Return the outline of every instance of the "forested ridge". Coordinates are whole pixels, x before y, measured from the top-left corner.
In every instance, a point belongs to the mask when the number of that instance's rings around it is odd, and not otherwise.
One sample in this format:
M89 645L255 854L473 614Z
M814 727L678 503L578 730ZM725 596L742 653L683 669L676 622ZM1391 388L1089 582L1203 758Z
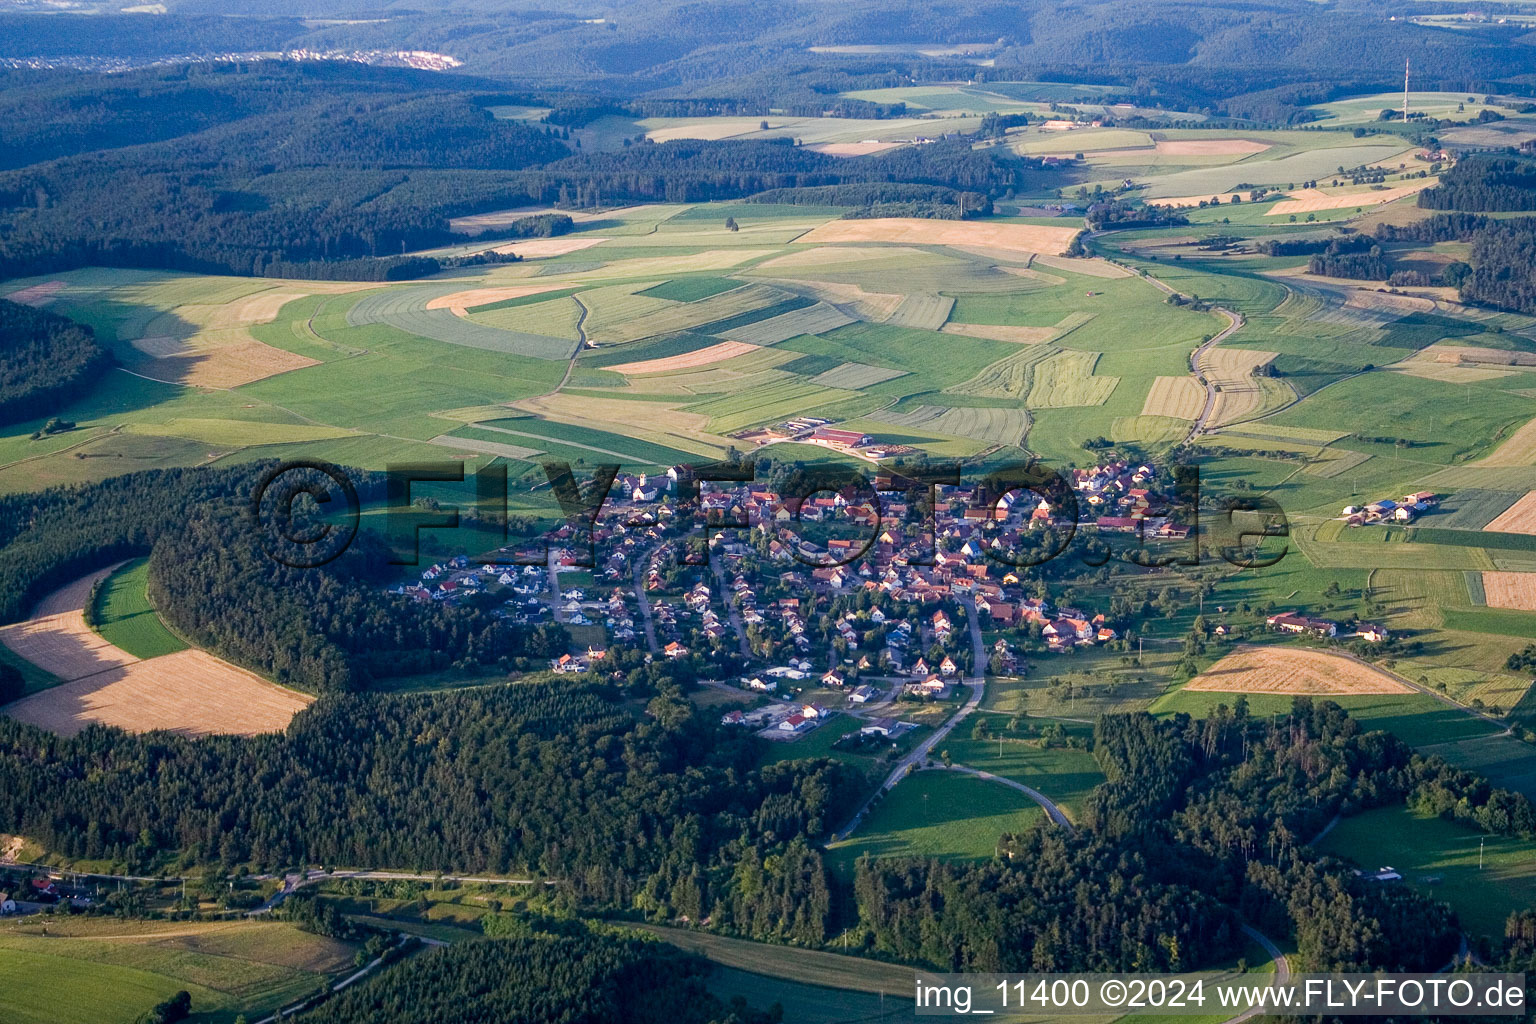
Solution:
M296 717L285 734L191 740L165 734L132 735L96 726L68 739L0 717L0 829L25 834L68 856L142 862L162 851L184 852L191 861L276 868L302 862L537 875L560 881L561 890L582 905L612 908L664 908L699 919L701 898L719 925L760 937L821 942L831 913L829 885L819 857L808 844L848 811L863 782L854 770L833 761L804 761L756 768L753 738L726 730L676 697L656 697L644 715L633 713L602 688L564 679L434 695L328 697Z
M112 363L111 354L96 344L90 327L61 316L0 298L0 425L41 417L82 396Z
M1439 184L1419 192L1417 203L1422 208L1438 210L1470 212L1536 211L1536 160L1514 157L1470 155L1462 159L1443 173Z
M434 86L417 73L260 64L253 70L196 68L134 74L134 90L114 83L98 97L76 80L0 93L20 123L0 130L12 144L12 169L0 172L0 277L52 272L87 265L149 267L218 273L386 279L433 269L388 262L402 253L465 240L450 229L451 217L507 207L740 198L775 189L902 183L948 190L944 207L980 212L992 196L1040 175L1040 160L1000 159L956 139L858 159L841 159L792 145L790 140L642 143L607 153L574 152L565 126L495 118L491 106L535 97ZM578 97L549 117L581 123L583 114L607 111L592 97ZM46 122L22 113L36 106L55 115ZM978 194L961 205L956 193Z

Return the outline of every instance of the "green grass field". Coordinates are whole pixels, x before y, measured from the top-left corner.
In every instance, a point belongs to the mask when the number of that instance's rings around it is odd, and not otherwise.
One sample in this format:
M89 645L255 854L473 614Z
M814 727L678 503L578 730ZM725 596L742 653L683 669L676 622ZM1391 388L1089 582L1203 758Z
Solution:
M950 737L945 745L956 762L1023 783L1041 792L1075 817L1083 799L1095 787L1104 781L1104 775L1088 750L1063 747L1040 748L1036 741L1012 737L987 740ZM1068 733L1083 738L1092 734L1091 727L1066 722ZM992 725L1000 730L1006 724L1006 718L990 715ZM1041 725L1040 720L1030 720L1032 724Z
M146 659L183 650L187 646L165 626L147 600L148 559L142 558L128 562L105 579L98 590L94 613L96 630L105 640L139 658Z
M1045 816L1043 810L1029 798L1009 788L971 776L934 770L913 773L882 799L852 837L829 846L828 859L833 869L850 876L855 861L865 853L873 857L927 856L958 860L983 860L994 856L998 839L1003 833L1023 831Z
M1471 828L1397 807L1372 810L1341 820L1318 846L1320 851L1351 860L1367 871L1390 865L1404 876L1404 882L1453 907L1464 927L1472 934L1502 939L1505 920L1513 910L1536 904L1536 843L1499 836L1486 836ZM1481 844L1483 867L1478 866Z
M0 1019L17 1024L129 1024L157 1003L184 989L192 995L193 1020L207 1024L229 1024L240 1014L252 1021L311 991L323 978L334 977L352 963L352 948L342 943L307 934L290 925L272 922L172 923L86 919L31 918L0 925Z

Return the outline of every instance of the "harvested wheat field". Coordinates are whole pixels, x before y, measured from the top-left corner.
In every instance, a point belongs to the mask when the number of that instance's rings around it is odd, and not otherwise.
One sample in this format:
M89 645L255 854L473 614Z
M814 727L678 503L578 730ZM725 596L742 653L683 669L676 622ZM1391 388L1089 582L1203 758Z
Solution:
M1433 301L1420 295L1396 294L1356 288L1350 291L1345 298L1344 305L1347 307L1394 314L1401 317L1416 313L1432 312L1435 306Z
M458 316L466 316L468 309L479 306L551 291L560 290L568 286L558 283L529 283L509 286L469 289L433 298L427 302L425 309L448 309Z
M1374 667L1337 655L1294 647L1276 648L1243 646L1218 661L1209 669L1189 682L1184 689L1192 691L1297 695L1362 695L1410 693L1411 688Z
M1196 419L1205 406L1205 389L1192 377L1157 376L1148 394L1141 415L1146 416L1163 416L1191 420Z
M147 356L146 360L129 364L132 372L151 379L197 387L229 389L292 370L317 365L319 361L270 346L251 338L244 330L215 332L189 339L162 336L134 340L131 345Z
M819 143L806 146L804 148L835 157L852 157L868 155L885 151L906 144L902 142L887 142L867 141L865 142Z
M110 644L84 624L83 609L94 585L119 567L115 565L89 575L45 597L27 621L0 628L0 643L33 664L67 681L6 706L6 715L68 736L93 723L112 725L133 731L168 730L190 735L225 733L248 735L284 729L293 715L313 699L285 689L201 651L186 650L143 661Z
M41 601L27 620L0 628L0 643L17 655L61 679L72 680L138 661L136 657L108 643L85 624L83 609L93 587L123 563L119 563L82 578L50 594Z
M1215 427L1244 420L1280 404L1293 392L1282 381L1256 377L1253 373L1276 357L1276 353L1219 347L1205 351L1199 362L1199 372L1218 389L1208 426Z
M1055 337L1058 332L1056 327L1035 327L1008 325L983 325L950 322L945 324L940 328L941 332L986 339L1025 344L1037 344L1045 342Z
M1292 198L1276 203L1265 213L1266 217L1300 214L1358 207L1383 205L1411 195L1438 183L1438 178L1430 177L1410 185L1387 189L1339 195L1331 195L1316 189L1298 190L1288 193Z
M1214 139L1212 140L1180 140L1158 141L1154 145L1158 153L1168 155L1244 155L1263 152L1271 148L1271 144L1247 139Z
M1529 491L1503 512L1483 527L1484 531L1536 535L1536 491Z
M662 373L708 365L759 350L759 346L733 341L727 341L676 356L612 365L604 369L627 375Z
M5 709L10 717L69 737L92 724L103 724L137 732L164 730L191 736L218 734L252 735L282 731L296 713L308 706L312 698L278 686L201 651L186 650L102 671L26 697Z
M865 219L830 221L815 228L796 240L798 244L882 242L908 244L989 246L1004 249L1045 254L1063 253L1082 229L1075 227L1062 227L1016 224L992 224L964 221L944 221L916 218L871 218Z
M1536 465L1536 417L1513 432L1500 446L1474 465L1488 467L1519 467Z
M1536 611L1536 573L1504 571L1483 571L1481 575L1486 605L1492 608L1532 611Z
M555 257L582 250L605 242L610 239L597 237L567 237L544 238L518 242L496 247L494 251L502 254L513 253L524 259Z
M65 281L55 280L40 283L14 292L4 297L9 300L16 303L40 307L51 303L55 295L65 287Z

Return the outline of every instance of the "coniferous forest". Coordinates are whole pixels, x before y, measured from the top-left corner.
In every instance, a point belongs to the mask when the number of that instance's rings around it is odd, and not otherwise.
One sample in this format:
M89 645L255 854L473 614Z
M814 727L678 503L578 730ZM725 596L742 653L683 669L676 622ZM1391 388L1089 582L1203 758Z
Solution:
M84 392L112 362L110 354L97 345L89 327L43 310L0 299L0 425L46 416Z

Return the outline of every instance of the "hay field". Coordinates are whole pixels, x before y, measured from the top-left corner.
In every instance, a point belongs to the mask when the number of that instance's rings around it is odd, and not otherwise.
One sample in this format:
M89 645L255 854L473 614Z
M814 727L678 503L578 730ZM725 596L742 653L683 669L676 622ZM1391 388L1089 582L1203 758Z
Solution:
M118 567L114 566L75 581L45 598L27 621L0 629L0 643L21 657L67 681L62 684L30 695L4 709L13 718L68 736L95 722L135 731L167 730L190 735L225 733L249 735L280 730L314 699L278 686L201 651L187 650L141 660L114 646L85 626L83 607L95 583Z
M1022 445L1031 424L1031 418L1027 410L1020 408L1009 409L991 408L952 408L923 405L904 413L882 411L870 415L869 419L894 425L932 431L953 436L1008 445Z
M1476 465L1487 467L1523 467L1536 465L1536 419L1532 419L1517 429L1497 448L1487 456L1477 462Z
M426 302L424 309L448 309L458 316L466 316L471 308L561 289L565 286L557 283L524 283L508 286L468 289L434 297Z
M797 336L821 334L855 322L853 318L834 307L823 303L817 303L811 306L793 310L770 318L720 332L715 335L756 345L773 345Z
M104 724L136 732L164 730L191 736L218 734L254 735L284 730L294 715L309 705L314 698L283 688L198 650L188 650L101 671L35 694L8 706L5 712L14 718L69 737L92 724Z
M846 362L812 377L811 382L819 386L854 390L870 387L879 383L906 375L908 371L899 370L856 362Z
M1096 406L1104 404L1119 383L1119 377L1092 375L1101 353L1064 350L1048 356L1033 367L1033 381L1026 403L1031 408L1039 409Z
M1298 695L1359 695L1412 693L1411 688L1375 668L1338 655L1294 647L1275 648L1243 646L1219 660L1209 669L1189 682L1183 689L1190 691Z
M714 345L676 356L611 365L604 369L627 375L665 373L704 366L723 361L757 350L759 346L737 341L725 341Z
M1033 346L1023 348L989 365L973 377L945 390L950 393L993 398L1023 399L1030 394L1034 379L1035 365L1058 351L1045 346Z
M1196 419L1205 406L1205 389L1192 377L1157 376L1145 400L1141 415L1171 417L1190 420Z
M1213 139L1207 140L1186 139L1182 140L1160 140L1155 143L1156 151L1161 154L1172 155L1230 155L1251 154L1263 152L1271 148L1272 144L1250 139Z
M1481 575L1486 606L1494 608L1528 611L1536 611L1536 572L1484 571Z
M218 303L181 304L149 320L140 330L126 329L131 351L119 351L130 370L151 379L193 386L228 389L288 371L316 365L319 361L265 344L251 335L249 327L274 321L285 304L315 294L337 294L374 287L370 284L341 282L328 283L306 282L300 287L273 287Z
M553 421L594 428L642 440L647 440L683 451L717 457L734 443L731 439L709 432L709 415L682 410L681 402L633 400L618 397L602 399L558 393L513 402L512 407Z
M932 294L914 294L906 297L898 307L885 319L888 324L919 329L939 330L948 319L955 302L953 298Z
M1387 189L1345 194L1328 194L1316 189L1299 190L1289 193L1293 198L1276 203L1265 213L1265 217L1284 216L1350 208L1382 205L1416 194L1426 188L1438 183L1438 178L1432 177L1407 185Z
M1098 257L1088 258L1079 258L1059 256L1048 253L1041 253L1035 258L1034 263L1085 276L1109 279L1123 278L1136 276L1133 272L1125 268Z
M1536 491L1529 491L1483 527L1484 531L1536 535Z
M914 218L873 218L869 219L830 221L799 237L796 244L814 244L878 242L927 245L978 245L1018 251L1052 255L1063 253L1080 232L1081 228L1014 224L990 224L978 222L942 221Z
M951 322L943 325L940 330L947 333L979 338L1023 344L1037 344L1051 340L1058 332L1056 327L1032 327L1009 325L990 325L955 323Z
M802 291L859 319L874 322L885 321L908 297L899 293L885 293L868 291L856 284L794 279L783 279L777 283Z
M681 302L640 294L629 294L628 298L614 301L608 289L595 289L582 295L591 310L585 329L593 340L610 343L635 341L652 336L671 333L738 316L782 301L790 297L785 291L763 284L751 284L690 302ZM628 293L634 286L624 285L611 294L616 296ZM588 300L593 295L598 301Z
M1292 394L1288 386L1278 380L1254 377L1255 372L1276 358L1277 353L1217 346L1204 352L1199 361L1199 372L1218 389L1208 426L1217 427L1253 417L1280 404Z

